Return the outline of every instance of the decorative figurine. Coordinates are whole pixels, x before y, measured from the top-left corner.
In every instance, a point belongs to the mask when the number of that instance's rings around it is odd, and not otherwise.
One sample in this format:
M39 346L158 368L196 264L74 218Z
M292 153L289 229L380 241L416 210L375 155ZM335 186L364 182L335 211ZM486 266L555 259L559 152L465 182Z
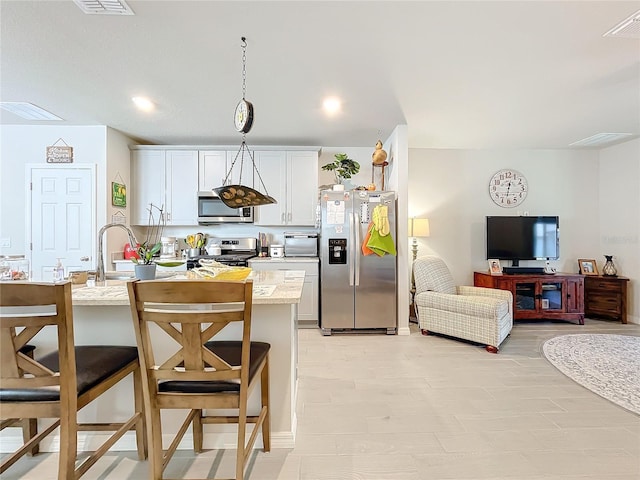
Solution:
M387 153L386 151L382 149L382 143L379 139L376 144L374 153L372 155L372 160L374 165L383 165L385 162L387 158Z

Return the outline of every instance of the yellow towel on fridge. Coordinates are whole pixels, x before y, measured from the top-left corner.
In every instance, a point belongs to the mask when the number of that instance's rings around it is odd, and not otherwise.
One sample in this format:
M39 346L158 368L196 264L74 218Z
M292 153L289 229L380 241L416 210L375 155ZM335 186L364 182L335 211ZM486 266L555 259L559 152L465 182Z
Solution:
M390 231L390 227L388 217L388 207L383 205L377 205L374 209L372 213L372 222L374 223L374 227L378 232L381 236L385 236L389 235Z
M370 229L370 234L369 239L366 243L366 246L379 256L383 256L386 254L396 255L396 250L392 236L390 234L390 226L388 218L388 206L379 205L375 207L372 213L372 225Z

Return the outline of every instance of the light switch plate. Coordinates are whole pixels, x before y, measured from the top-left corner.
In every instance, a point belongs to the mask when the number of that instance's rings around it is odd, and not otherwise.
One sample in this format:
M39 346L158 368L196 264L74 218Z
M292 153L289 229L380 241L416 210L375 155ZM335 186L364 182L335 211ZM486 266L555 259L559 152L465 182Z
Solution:
M4 238L0 238L0 248L10 248L11 244L11 242L10 237L2 237Z

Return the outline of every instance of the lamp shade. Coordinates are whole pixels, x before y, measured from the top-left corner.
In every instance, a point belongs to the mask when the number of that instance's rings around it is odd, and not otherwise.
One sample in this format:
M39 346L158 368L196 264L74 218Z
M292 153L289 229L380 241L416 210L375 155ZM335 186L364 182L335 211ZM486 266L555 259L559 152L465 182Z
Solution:
M426 218L409 218L409 237L427 237L430 235L429 220Z

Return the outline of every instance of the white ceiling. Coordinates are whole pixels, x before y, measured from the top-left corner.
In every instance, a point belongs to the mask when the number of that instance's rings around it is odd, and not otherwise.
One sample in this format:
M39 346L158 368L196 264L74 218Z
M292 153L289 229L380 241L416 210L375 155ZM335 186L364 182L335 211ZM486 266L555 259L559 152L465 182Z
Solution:
M247 99L254 103L256 119L246 142L256 145L374 146L378 138L386 139L397 124L408 124L410 148L567 148L570 143L601 132L640 133L640 38L606 38L602 34L640 9L640 1L348 1L127 1L135 16L85 15L73 1L1 1L1 101L29 101L63 118L62 125L108 125L144 143L177 144L236 144L241 139L232 122L235 105L241 97L241 36L247 37ZM319 108L326 94L343 98L343 113L328 119ZM143 94L152 98L159 106L152 116L135 111L130 97ZM1 124L34 124L1 109Z

